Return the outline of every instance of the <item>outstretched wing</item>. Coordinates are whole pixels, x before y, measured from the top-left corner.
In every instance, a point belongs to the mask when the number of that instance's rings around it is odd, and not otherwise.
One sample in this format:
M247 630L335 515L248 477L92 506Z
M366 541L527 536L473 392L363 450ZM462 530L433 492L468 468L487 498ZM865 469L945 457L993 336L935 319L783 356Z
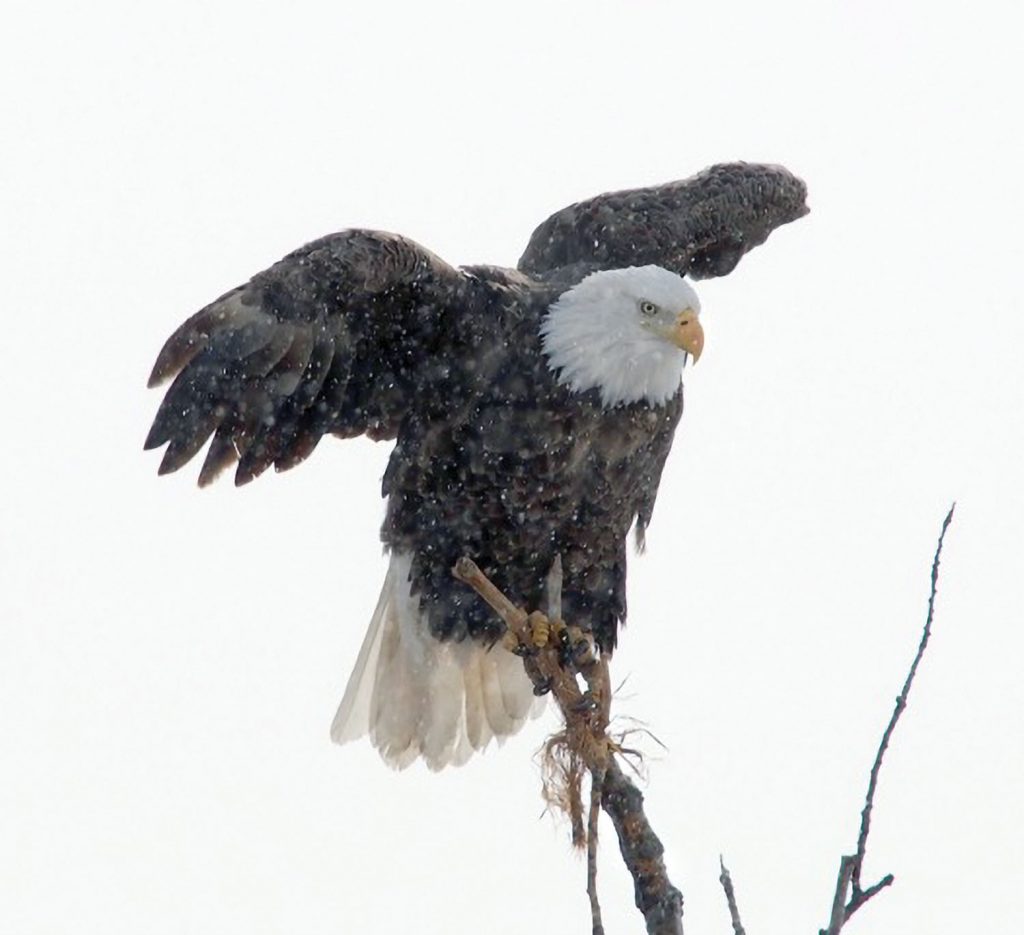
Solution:
M746 251L764 242L774 229L808 214L805 183L780 166L739 163L715 165L690 178L658 186L603 194L567 207L555 213L535 230L518 265L519 270L547 281L576 282L595 270L654 264L697 279L725 275L733 269Z
M415 395L423 392L451 331L451 321L461 304L466 277L432 253L402 236L366 230L352 230L327 236L304 246L198 312L175 331L161 350L149 381L151 388L174 376L144 445L148 449L167 444L159 473L180 469L214 436L198 479L204 486L237 459L236 485L252 480L272 464L284 470L308 457L323 434L393 438Z

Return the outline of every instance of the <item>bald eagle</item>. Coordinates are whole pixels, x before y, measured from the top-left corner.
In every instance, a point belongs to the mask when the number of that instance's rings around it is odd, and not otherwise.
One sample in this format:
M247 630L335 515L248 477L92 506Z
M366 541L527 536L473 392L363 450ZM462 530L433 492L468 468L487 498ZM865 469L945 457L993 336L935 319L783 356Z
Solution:
M464 762L472 753L517 731L534 707L533 688L518 660L498 644L502 624L450 571L458 557L469 554L510 598L529 609L541 605L546 576L556 554L563 559L565 618L589 628L602 652L611 653L626 612L626 539L631 526L641 546L683 405L682 370L700 356L704 342L699 299L687 279L723 275L776 227L806 214L804 184L781 167L736 163L713 167L685 181L598 196L556 212L535 231L516 269L451 265L403 236L367 230L347 230L312 241L199 311L172 334L157 357L149 386L172 379L144 446L166 446L159 473L180 469L211 440L198 479L204 486L235 461L235 484L248 483L272 465L284 471L308 457L325 434L395 441L382 484L386 507L381 537L391 559L380 596L332 727L335 742L368 735L388 763L401 768L421 756L432 769Z

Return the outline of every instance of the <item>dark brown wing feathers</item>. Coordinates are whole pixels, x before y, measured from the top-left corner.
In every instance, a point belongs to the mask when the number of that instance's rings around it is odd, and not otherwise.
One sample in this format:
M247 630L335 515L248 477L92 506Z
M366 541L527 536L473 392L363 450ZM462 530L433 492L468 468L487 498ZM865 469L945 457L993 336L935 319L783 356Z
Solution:
M654 264L697 279L725 275L732 270L746 251L764 242L773 229L807 214L805 183L781 166L746 163L725 163L711 167L687 179L647 188L605 193L561 209L542 223L534 232L518 265L518 270L549 281L576 282L595 270Z
M149 382L152 387L174 376L144 447L167 446L159 472L177 471L214 435L198 480L204 486L237 459L236 483L246 483L274 464L279 470L294 466L310 454L325 433L393 438L409 400L409 358L395 359L413 343L422 348L422 339L443 326L434 320L445 315L457 298L460 274L426 249L398 235L368 231L349 231L322 238L296 251L194 315L171 336L159 354Z

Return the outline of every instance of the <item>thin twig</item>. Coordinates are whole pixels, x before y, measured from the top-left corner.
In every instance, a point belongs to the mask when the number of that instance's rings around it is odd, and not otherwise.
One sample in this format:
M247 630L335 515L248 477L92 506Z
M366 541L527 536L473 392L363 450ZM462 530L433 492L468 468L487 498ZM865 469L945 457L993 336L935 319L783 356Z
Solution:
M829 926L827 930L820 931L820 935L839 935L847 917L845 909L846 895L849 889L854 868L855 857L845 854L841 859L839 872L831 910Z
M592 924L592 935L601 935L605 934L597 885L598 857L598 827L601 808L601 788L604 777L604 769L592 773L590 801L586 836L587 858L587 891L590 903ZM561 555L556 554L549 571L546 585L547 615L549 620L557 623L562 621L562 601L563 575Z
M887 874L874 884L866 889L855 888L851 896L851 899L845 910L847 919L863 905L883 889L891 885L894 881L894 874Z
M883 734L871 771L861 822L852 874L852 893L851 902L847 909L847 917L867 900L861 887L861 875L870 827L870 820L882 761L897 723L906 707L909 695L916 673L929 641L933 621L941 554L945 536L953 518L955 507L953 502L943 521L934 556L931 571L931 581L926 620L917 650L887 726ZM887 883L870 887L875 893Z
M745 935L745 931L740 916L730 873L724 864L724 859L720 856L720 882L725 893L734 935Z
M598 823L601 807L601 793L604 777L604 770L591 775L591 797L588 820L587 841L587 859L588 869L587 890L591 908L592 926L592 935L604 935L604 930L600 904L597 891Z
M861 877L870 828L870 823L881 765L897 723L906 707L912 685L930 638L939 576L940 560L945 536L953 518L956 504L953 502L943 521L932 563L930 589L926 619L917 650L889 721L884 731L872 766L859 830L856 853L842 857L834 898L830 924L828 930L821 930L820 935L838 935L846 921L862 906L883 889L891 885L894 880L893 874L887 874L874 884L866 888L861 886Z

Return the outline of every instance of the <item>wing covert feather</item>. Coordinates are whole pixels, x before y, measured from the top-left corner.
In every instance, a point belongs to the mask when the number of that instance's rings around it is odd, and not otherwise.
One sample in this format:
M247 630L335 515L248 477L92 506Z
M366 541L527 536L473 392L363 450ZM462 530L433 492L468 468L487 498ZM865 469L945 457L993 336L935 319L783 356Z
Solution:
M650 187L605 193L565 207L548 218L534 231L517 269L547 281L576 282L595 270L654 264L697 279L727 275L747 251L763 243L774 229L808 214L805 183L781 166L737 162L714 165L687 179Z

